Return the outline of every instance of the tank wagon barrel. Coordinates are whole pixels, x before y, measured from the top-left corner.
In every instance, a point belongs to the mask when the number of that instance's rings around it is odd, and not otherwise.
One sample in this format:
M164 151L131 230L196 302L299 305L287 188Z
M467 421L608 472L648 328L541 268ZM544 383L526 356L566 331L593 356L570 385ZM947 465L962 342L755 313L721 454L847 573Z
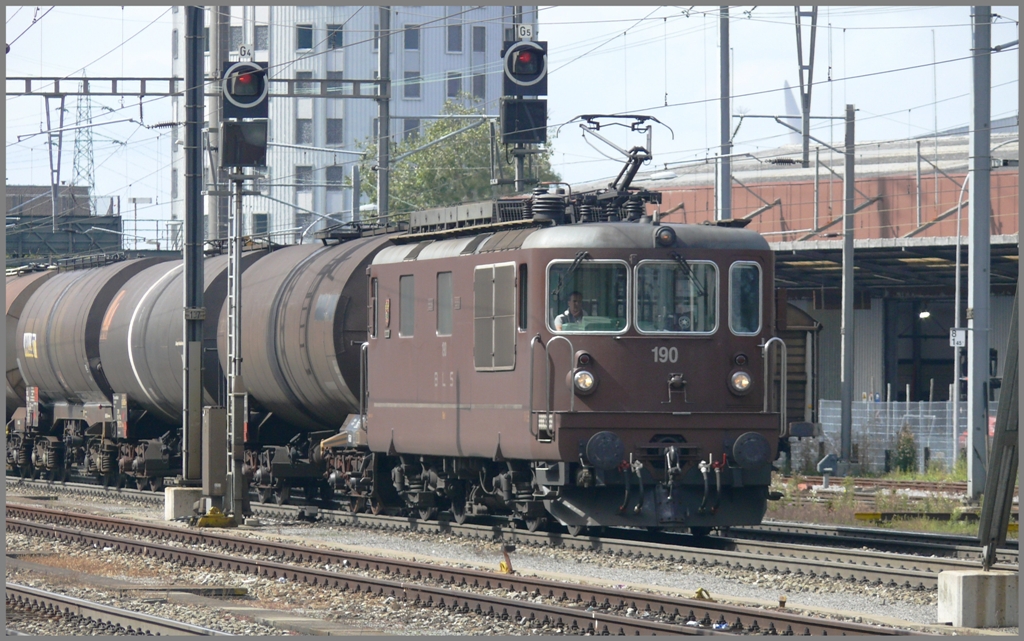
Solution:
M25 385L18 364L21 336L18 332L18 322L25 307L33 293L47 280L56 274L56 270L51 269L24 274L8 276L6 282L6 404L7 421L11 420L15 409L25 406Z
M143 270L122 286L107 309L99 338L100 355L112 389L127 395L131 406L140 406L169 425L180 425L182 402L181 344L184 324L181 306L182 276L182 261L178 260L158 264ZM216 256L204 260L204 306L207 310L207 318L217 318L226 298L227 256ZM223 376L216 350L217 323L209 321L204 323L204 405L215 405L223 402L219 393ZM243 272L265 253L261 251L242 255Z

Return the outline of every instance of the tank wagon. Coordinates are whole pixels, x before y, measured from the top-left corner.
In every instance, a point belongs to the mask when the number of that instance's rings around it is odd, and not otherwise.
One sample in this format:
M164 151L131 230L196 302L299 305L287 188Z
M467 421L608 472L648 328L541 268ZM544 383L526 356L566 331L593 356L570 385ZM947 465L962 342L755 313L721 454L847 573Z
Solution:
M808 435L786 422L785 385L776 390L778 347L772 253L764 239L735 221L716 225L663 224L647 212L661 195L628 185L646 152L640 148L610 187L576 194L564 184L541 185L532 195L416 212L402 230L348 224L318 234L323 242L244 254L242 329L243 378L249 396L243 471L261 500L285 501L295 487L311 498L431 519L446 510L458 522L488 514L518 519L532 530L555 520L575 534L588 527L626 526L707 531L713 527L758 523L766 510L772 464L791 435ZM152 487L180 472L181 378L181 261L134 260L88 270L8 278L8 341L17 355L16 368L8 364L8 401L23 404L8 424L8 467L16 472L61 478L74 466L109 483L127 479ZM226 256L206 259L205 403L224 404L226 360Z

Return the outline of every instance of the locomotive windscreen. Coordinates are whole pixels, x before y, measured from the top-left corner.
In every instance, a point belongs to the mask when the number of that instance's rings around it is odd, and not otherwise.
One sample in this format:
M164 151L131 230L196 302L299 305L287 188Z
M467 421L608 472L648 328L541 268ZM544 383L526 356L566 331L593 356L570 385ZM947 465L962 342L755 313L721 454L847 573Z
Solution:
M628 287L628 269L626 263L619 261L588 261L584 263L577 261L553 261L548 267L548 304L547 317L549 325L553 330L562 332L617 333L624 331L627 327Z
M716 266L711 262L688 261L686 268L674 261L644 261L637 267L637 330L643 333L710 333L715 331L717 324L718 279Z

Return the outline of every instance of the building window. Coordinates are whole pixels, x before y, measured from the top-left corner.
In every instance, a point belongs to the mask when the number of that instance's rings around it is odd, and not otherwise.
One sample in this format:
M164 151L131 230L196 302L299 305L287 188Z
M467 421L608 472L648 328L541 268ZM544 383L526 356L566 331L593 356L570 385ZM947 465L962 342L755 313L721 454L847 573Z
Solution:
M343 119L339 118L327 118L326 139L326 144L330 146L343 144Z
M313 174L313 168L310 166L295 166L295 174L296 192L312 192Z
M404 50L419 50L420 46L420 30L419 25L406 25L404 32Z
M254 29L255 39L254 46L255 50L262 51L269 49L269 25L257 25Z
M296 125L295 144L300 145L313 145L313 123L312 119L296 119Z
M478 53L486 53L486 28L483 26L474 26L472 30L473 48L473 52Z
M254 213L252 216L252 234L266 234L268 231L268 214L264 213Z
M406 118L403 122L403 140L409 140L418 137L419 134L420 120L413 118Z
M297 40L296 45L297 49L313 49L313 26L308 24L306 25L296 25L296 36Z
M204 27L204 52L209 54L209 27Z
M179 170L176 168L172 168L171 173L171 196L172 200L178 199L179 195L178 180Z
M472 90L474 98L482 100L486 100L486 76L482 74L474 74L472 82L473 85Z
M410 275L400 276L400 322L399 335L403 337L412 337L414 332L415 303L414 276Z
M378 142L379 134L379 118L373 118L372 123L372 135L374 143Z
M295 75L297 81L295 84L296 93L314 93L314 83L308 81L313 80L313 72L309 71L297 71Z
M462 90L462 77L460 73L454 72L448 72L447 77L447 92L446 94L448 98L457 98Z
M232 51L237 52L244 43L243 36L243 26L231 26L229 29L229 50Z
M504 40L507 42L514 42L515 40L514 32L514 28L509 27L504 29Z
M407 71L404 75L405 81L403 89L403 97L409 99L417 99L421 97L420 86L420 72L416 71L411 72Z
M327 191L341 191L344 184L344 167L340 166L328 166L326 169L326 173Z
M343 25L333 24L327 24L327 39L326 41L327 49L340 49L343 45Z
M343 85L341 81L343 78L343 72L339 71L328 71L327 76L326 91L329 96L332 94L339 98L343 90Z
M451 53L462 53L463 47L462 24L449 24L447 27L447 51Z
M379 24L375 23L374 25L373 50L376 51L379 49L380 41L380 29Z
M172 59L177 60L179 55L179 33L177 29L173 29L172 32Z

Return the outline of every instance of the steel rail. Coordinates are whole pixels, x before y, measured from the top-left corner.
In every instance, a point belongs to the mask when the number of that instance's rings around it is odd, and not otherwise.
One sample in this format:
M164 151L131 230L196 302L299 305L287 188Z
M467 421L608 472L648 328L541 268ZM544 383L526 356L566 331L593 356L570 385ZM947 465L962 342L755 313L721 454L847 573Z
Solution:
M118 628L131 634L210 636L235 636L229 633L98 603L14 583L8 581L5 585L5 594L7 607L18 604L49 613L60 613L64 616L76 616L95 621L104 625Z
M362 591L433 605L442 605L504 616L561 622L572 628L615 634L663 634L706 633L716 623L733 632L762 630L770 634L907 634L900 630L664 595L635 592L595 585L570 584L551 580L445 566L219 534L90 515L75 514L24 506L7 506L7 529L110 546L114 549L207 566ZM379 579L317 569L327 564L381 573L402 578L478 589L503 590L590 606L585 610L482 595L418 584ZM64 525L91 526L108 532L166 538L173 542L278 558L294 563L308 563L317 566L308 568L117 538L111 534L84 532ZM606 612L630 608L651 618L645 619L626 617ZM19 516L52 519L48 524L25 522Z
M968 560L980 559L981 550L976 537L957 535L863 527L779 522L764 522L758 526L740 526L729 528L729 536L735 539L751 539L809 543L817 545L830 545L856 547L871 547L882 550L896 550L912 548L917 555L933 555ZM1006 547L998 550L998 562L1017 566L1019 560L1018 540L1009 540Z

